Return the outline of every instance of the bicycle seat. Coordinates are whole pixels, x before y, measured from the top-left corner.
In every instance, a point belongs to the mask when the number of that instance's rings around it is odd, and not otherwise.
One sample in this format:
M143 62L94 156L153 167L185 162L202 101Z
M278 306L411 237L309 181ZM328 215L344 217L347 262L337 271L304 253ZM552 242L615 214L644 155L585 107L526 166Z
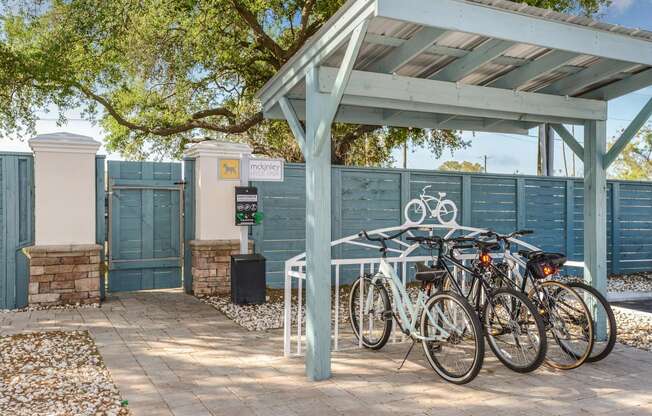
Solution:
M559 253L555 253L539 251L519 250L518 254L527 259L529 263L546 263L557 266L561 267L566 263L567 259L566 255Z
M444 197L446 196L446 193L444 192L438 192L439 197L443 198Z
M495 241L483 241L479 240L475 242L476 246L482 251L492 251L500 249L501 247L499 243Z
M427 266L422 262L416 262L416 272L415 276L416 280L422 282L427 283L431 283L443 278L446 273L447 272L443 269L432 268Z

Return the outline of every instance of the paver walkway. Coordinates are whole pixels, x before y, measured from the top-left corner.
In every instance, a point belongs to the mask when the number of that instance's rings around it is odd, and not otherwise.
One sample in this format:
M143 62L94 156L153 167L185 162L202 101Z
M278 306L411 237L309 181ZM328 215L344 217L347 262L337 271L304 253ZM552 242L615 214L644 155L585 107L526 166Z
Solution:
M455 386L442 381L429 369L417 347L401 372L396 370L408 345L389 345L383 352L357 351L335 353L333 360L334 378L314 384L303 376L303 360L283 358L281 332L254 333L241 329L212 308L181 292L168 290L114 295L99 309L83 309L68 311L43 311L0 314L0 334L49 329L88 329L94 338L114 380L136 416L157 415L193 416L214 415L280 415L284 416L303 415L473 415L652 415L652 354L619 345L609 358L603 362L567 372L540 369L532 374L522 375L507 371L488 353L484 368L474 382L465 386Z
M646 299L644 300L625 301L619 302L613 302L612 305L634 310L641 312L652 313L652 299Z

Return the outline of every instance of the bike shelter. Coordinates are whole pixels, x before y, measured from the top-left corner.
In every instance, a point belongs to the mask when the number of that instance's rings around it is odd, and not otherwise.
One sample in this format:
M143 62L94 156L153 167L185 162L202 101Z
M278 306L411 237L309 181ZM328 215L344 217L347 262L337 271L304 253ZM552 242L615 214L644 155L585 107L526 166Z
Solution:
M306 305L306 375L314 381L329 378L331 374L331 222L330 127L333 122L416 128L465 130L522 134L537 126L544 135L555 131L584 163L584 278L602 292L606 291L607 273L606 170L652 114L651 99L607 152L607 102L652 84L652 33L604 23L501 0L351 0L344 5L278 72L257 94L266 118L287 120L300 146L306 161L306 243L305 266ZM565 125L583 126L583 146L573 136Z

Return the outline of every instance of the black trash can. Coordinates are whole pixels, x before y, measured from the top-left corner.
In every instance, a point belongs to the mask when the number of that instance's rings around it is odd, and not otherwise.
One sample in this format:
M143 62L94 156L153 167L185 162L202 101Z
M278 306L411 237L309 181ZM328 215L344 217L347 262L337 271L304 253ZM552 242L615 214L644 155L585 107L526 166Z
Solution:
M247 255L235 255L231 256L231 299L232 303L240 305L245 304L265 304L266 298L265 257L259 254L249 254Z

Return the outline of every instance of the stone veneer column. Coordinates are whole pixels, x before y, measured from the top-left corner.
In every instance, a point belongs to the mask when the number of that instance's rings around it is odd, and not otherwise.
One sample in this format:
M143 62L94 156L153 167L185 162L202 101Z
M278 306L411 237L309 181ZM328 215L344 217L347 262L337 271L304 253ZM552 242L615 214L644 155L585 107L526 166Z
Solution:
M95 156L101 144L89 137L65 133L39 135L28 142L34 153L35 207L35 245L24 250L30 262L29 305L49 305L100 302L100 251L102 247L96 244L96 191Z
M230 267L231 255L240 254L240 244L241 228L235 225L235 187L240 185L240 180L224 180L219 178L219 159L239 159L242 168L242 158L251 154L251 148L243 144L213 141L206 141L191 146L184 155L195 160L195 240L190 242L192 257L192 290L196 296L206 296L230 293ZM253 243L248 241L249 252L252 252Z
M49 246L34 246L25 250L30 262L29 303L43 305L81 303L96 303L100 301L100 266L99 245L51 245Z
M194 240L190 242L192 258L193 293L198 296L229 295L231 288L231 276L230 269L231 255L236 255L240 253L240 239L234 239L232 240ZM249 241L249 250L251 253L253 246L253 242Z

